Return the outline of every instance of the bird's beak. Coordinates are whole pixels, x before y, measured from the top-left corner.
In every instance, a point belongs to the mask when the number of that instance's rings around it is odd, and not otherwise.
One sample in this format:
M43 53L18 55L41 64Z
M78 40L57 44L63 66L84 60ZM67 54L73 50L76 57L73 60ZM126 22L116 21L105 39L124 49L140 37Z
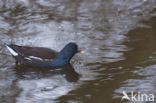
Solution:
M78 49L78 52L82 54L84 53L84 51L80 49Z

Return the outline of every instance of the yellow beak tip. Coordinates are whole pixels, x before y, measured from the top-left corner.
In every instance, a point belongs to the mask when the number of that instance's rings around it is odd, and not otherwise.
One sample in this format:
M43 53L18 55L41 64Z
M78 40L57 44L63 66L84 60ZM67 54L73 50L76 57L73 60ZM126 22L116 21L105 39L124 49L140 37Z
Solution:
M81 54L85 53L83 52L85 51L80 51Z

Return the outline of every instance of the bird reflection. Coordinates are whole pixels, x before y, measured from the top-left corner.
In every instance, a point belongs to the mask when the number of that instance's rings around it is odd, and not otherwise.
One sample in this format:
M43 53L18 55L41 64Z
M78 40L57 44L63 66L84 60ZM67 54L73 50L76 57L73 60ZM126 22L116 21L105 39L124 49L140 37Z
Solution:
M57 68L33 68L21 66L16 66L14 67L18 78L23 79L36 79L48 77L56 75L63 75L67 81L72 82L77 82L81 76L80 74L75 71L72 65L68 64L65 65L65 66Z

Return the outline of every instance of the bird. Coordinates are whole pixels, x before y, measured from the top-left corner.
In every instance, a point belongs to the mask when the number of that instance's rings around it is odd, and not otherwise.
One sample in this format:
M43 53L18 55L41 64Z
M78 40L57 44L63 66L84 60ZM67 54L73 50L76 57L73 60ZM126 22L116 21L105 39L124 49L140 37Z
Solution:
M70 64L70 61L72 58L76 53L80 53L82 54L85 52L80 49L79 49L77 44L74 42L68 42L70 43L66 44L64 48L59 52L56 51L52 49L44 47L35 47L25 46L21 46L13 44L7 45L9 44L5 44L7 49L8 49L11 54L15 60L16 61L16 65L20 65L28 67L39 67L43 68L45 67L49 68L54 67L58 67L63 66L67 64Z

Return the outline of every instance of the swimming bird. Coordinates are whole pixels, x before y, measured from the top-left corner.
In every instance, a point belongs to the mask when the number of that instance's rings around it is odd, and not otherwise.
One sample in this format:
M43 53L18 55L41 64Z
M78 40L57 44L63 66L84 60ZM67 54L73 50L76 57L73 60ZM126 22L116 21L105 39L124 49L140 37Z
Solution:
M7 48L10 52L13 57L16 61L16 65L20 64L21 65L32 67L58 67L63 66L70 63L70 61L75 54L78 53L83 53L85 52L79 49L77 44L73 42L69 42L60 52L58 52L49 48L43 47L35 47L23 46L19 46L14 44L8 45L6 45Z

